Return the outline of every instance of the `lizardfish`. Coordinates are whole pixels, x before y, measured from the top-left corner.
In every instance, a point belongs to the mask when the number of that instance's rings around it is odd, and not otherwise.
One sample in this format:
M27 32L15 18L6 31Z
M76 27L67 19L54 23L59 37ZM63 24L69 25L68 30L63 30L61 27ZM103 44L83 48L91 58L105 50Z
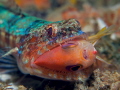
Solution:
M79 80L83 81L87 79L96 68L100 68L105 64L106 64L102 59L97 56L97 52L94 46L98 40L99 39L103 36L107 35L111 33L111 27L109 28L104 28L101 30L95 35L91 36L87 36L87 34L81 30L80 24L77 20L73 19L58 21L56 22L46 21L39 18L28 15L22 12L18 6L17 6L13 0L9 2L8 1L10 0L1 0L0 3L1 3L0 8L0 48L10 48L10 51L9 51L5 54L1 56L1 58L6 56L10 54L12 54L16 57L16 61L19 68L22 73L27 74L35 75L36 76L45 78L61 80L70 81L75 81ZM0 65L2 65L2 63L6 63L5 58L3 62L2 60L4 59L0 59ZM7 67L8 63L2 67L3 70L3 67ZM10 61L7 60L10 65Z

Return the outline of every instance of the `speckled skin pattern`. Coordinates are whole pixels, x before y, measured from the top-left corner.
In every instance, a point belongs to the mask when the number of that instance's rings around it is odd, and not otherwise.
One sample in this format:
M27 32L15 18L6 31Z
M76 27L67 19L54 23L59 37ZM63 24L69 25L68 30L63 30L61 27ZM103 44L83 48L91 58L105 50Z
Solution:
M11 45L13 47L15 44L15 42L12 42L12 41L15 41L16 39L19 43L19 39L18 41L17 37L25 36L23 35L28 35L31 30L32 32L33 27L35 31L37 29L35 28L42 26L42 25L51 23L53 22L50 22L43 20L37 18L22 14L23 15L17 15L13 13L15 12L11 12L9 9L2 6L0 6L0 28L2 41L7 42L8 42L7 44L7 45ZM3 40L6 38L7 38L8 35L8 37L10 40ZM12 35L11 38L9 35ZM9 42L10 41L12 43ZM2 46L4 46L3 44ZM5 32L7 33L4 33Z
M68 73L61 72L57 72L51 69L52 73L49 73L50 70L48 69L49 70L45 72L44 69L46 70L46 68L41 67L42 69L42 71L37 69L32 69L33 66L32 65L36 59L46 52L47 52L58 46L59 46L64 43L71 40L76 39L86 40L87 37L83 31L81 31L80 25L78 21L74 19L65 20L61 21L53 22L43 20L26 14L16 13L10 9L2 6L0 6L0 41L1 39L0 46L1 48L8 47L13 48L17 47L18 50L16 54L17 58L18 65L20 69L23 73L29 73L33 75L34 75L34 73L39 76L48 78L52 78L56 79L58 77L62 80L67 79L65 80L70 80L71 77L75 78L72 80L80 80L84 78L85 80L86 76L82 75L82 73L81 73L79 78L79 72L75 72L78 76L77 78L74 74L74 72L68 71L71 73L67 76L71 75L70 78L65 75ZM59 77L59 75L60 74L64 74L64 75ZM54 72L58 73L59 74L55 74L54 73ZM73 46L75 46L74 44ZM53 73L54 75L52 75ZM85 42L86 44L86 41ZM69 44L68 45L69 47ZM88 45L89 47L89 44ZM91 47L91 44L90 45ZM64 76L66 77L63 77Z

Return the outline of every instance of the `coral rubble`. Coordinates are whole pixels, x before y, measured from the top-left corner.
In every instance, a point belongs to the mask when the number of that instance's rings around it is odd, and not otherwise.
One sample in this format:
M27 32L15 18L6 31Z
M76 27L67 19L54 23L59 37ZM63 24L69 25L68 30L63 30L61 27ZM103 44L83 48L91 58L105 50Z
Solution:
M120 90L120 73L119 73L116 71L111 71L105 70L107 71L101 71L98 69L94 71L94 75L93 76L94 80L92 79L89 83L88 81L89 85L83 84L80 83L76 84L76 88L73 90Z

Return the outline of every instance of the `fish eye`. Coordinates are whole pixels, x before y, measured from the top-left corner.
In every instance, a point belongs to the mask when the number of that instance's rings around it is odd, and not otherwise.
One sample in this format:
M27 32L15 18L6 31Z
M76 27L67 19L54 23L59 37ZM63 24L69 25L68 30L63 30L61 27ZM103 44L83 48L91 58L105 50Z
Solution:
M80 65L69 65L71 66L67 66L66 69L70 71L77 71L77 70L82 68L84 66Z
M47 30L48 36L51 37L52 35L52 27L49 27Z
M47 29L46 27L47 34L49 38L52 38L56 36L57 30L55 26L49 25L48 25Z

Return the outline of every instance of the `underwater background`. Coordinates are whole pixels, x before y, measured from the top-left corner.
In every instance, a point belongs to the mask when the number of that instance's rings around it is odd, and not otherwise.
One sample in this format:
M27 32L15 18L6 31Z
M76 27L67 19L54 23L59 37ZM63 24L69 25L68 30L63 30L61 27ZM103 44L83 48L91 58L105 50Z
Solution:
M106 36L100 39L95 46L98 51L99 56L107 62L113 64L118 69L114 69L114 67L109 67L108 71L107 69L103 71L98 70L98 69L94 71L90 78L89 78L87 82L83 83L84 82L71 82L65 81L51 80L35 77L36 76L26 75L23 74L19 71L17 71L17 74L13 73L12 72L10 76L8 75L0 75L1 79L0 80L0 90L120 90L120 0L15 0L17 4L21 7L22 11L30 15L34 16L50 21L55 21L66 20L72 18L73 18L77 19L80 23L81 27L84 32L87 32L88 35L93 35L97 33L100 29L106 26L107 27L112 26L110 25L115 25L115 29L114 27L115 32L112 34L108 36ZM7 81L4 79L8 78Z

